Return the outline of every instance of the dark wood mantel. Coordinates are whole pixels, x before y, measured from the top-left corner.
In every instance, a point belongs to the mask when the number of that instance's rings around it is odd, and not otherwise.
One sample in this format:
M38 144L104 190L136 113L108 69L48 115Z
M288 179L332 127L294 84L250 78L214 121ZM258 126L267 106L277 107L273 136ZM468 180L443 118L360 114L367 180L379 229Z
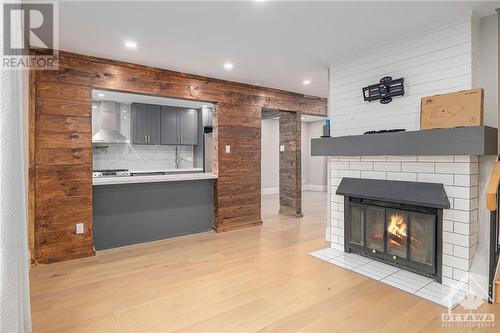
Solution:
M176 98L206 101L217 104L214 125L214 169L218 176L214 191L215 215L215 230L223 231L261 224L260 164L261 112L262 108L321 115L327 115L326 99L273 89L232 82L129 63L64 52L59 52L59 70L33 71L30 76L30 197L31 246L33 256L38 262L47 263L94 255L92 229L92 180L91 95L92 89L104 89ZM75 223L84 223L86 233L79 235L75 234ZM232 145L231 154L225 154L223 147L228 144Z

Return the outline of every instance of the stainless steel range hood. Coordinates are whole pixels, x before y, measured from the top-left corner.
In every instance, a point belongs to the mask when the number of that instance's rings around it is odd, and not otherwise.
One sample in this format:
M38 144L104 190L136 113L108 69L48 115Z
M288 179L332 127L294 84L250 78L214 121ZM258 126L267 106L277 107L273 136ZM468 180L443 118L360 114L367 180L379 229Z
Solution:
M119 109L117 103L110 101L100 101L100 127L98 131L93 135L92 140L93 143L127 143L127 138L120 133L120 114Z

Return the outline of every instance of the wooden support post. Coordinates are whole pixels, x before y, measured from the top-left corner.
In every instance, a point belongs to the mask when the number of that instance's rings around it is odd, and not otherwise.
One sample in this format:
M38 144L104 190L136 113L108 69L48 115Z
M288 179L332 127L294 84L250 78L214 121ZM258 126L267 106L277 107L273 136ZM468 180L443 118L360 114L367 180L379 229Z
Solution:
M279 167L280 169L279 179L280 207L279 213L283 215L295 217L302 217L301 176L301 128L300 113L292 112L280 111L279 123L280 151Z

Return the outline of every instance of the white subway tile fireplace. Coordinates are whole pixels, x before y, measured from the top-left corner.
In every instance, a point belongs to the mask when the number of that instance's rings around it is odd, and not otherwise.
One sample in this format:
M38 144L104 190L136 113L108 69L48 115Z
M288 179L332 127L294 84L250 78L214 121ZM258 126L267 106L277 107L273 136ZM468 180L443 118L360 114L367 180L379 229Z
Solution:
M331 242L331 248L341 251L345 250L344 229L344 196L335 194L343 177L371 179L398 180L443 184L450 203L450 209L443 209L442 258L442 284L467 292L469 281L468 277L475 248L478 241L477 231L478 211L478 185L479 169L477 156L462 156L348 156L330 157L329 161L330 169L330 191L331 195L330 212L330 223L326 230L326 239Z
M329 212L325 238L332 246L327 250L327 261L334 264L343 263L344 267L366 275L373 265L378 268L385 263L361 263L358 259L350 260L357 254L345 253L344 230L344 196L335 194L343 177L443 184L450 206L442 211L442 284L432 280L432 290L442 294L444 290L458 290L464 294L472 293L486 299L488 287L489 214L484 203L484 193L487 181L498 152L497 145L498 109L487 96L484 107L485 131L476 136L473 129L453 129L456 133L420 131L420 102L422 97L443 93L482 87L491 94L492 90L479 65L482 50L487 50L487 45L479 42L482 23L476 16L472 15L452 23L416 33L356 56L330 63L329 115L332 125L332 138L318 142L316 155L312 145L311 150L314 156L328 156L329 182ZM361 88L369 85L388 75L394 78L404 77L406 95L395 99L389 104L363 102ZM393 268L389 266L371 273L373 278L378 277L377 281L388 282ZM369 130L405 129L404 134L386 134L361 135ZM429 290L412 291L419 296L433 294L427 298L444 305L443 299ZM394 281L391 285L402 287L401 283ZM403 270L401 277L411 273ZM481 66L491 66L486 60ZM415 281L425 277L419 274ZM477 139L478 146L470 142ZM318 258L325 253L315 253ZM414 145L414 138L421 141ZM489 133L496 135L488 139Z

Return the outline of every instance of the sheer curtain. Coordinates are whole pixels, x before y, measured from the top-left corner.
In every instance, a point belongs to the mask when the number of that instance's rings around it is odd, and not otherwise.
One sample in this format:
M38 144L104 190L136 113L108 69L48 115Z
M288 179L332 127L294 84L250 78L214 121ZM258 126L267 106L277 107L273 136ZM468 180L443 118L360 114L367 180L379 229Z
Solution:
M27 139L27 71L0 69L0 296L1 300L0 309L0 332L31 332L29 289L29 262L27 238L27 190L26 181L27 169L26 165ZM15 22L11 36L20 40L22 35L21 22L19 17ZM0 36L0 46L3 56L3 30ZM3 18L3 8L4 0L1 1L0 17Z

